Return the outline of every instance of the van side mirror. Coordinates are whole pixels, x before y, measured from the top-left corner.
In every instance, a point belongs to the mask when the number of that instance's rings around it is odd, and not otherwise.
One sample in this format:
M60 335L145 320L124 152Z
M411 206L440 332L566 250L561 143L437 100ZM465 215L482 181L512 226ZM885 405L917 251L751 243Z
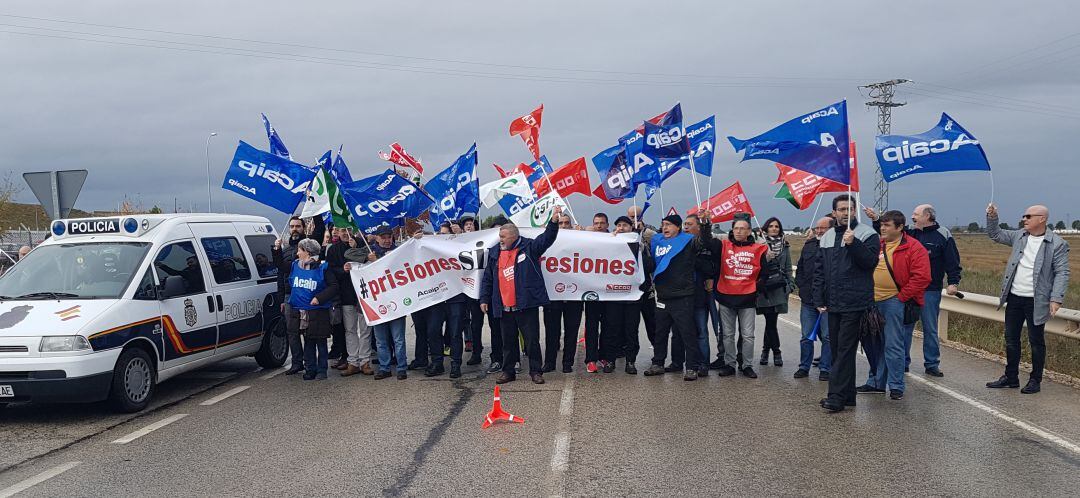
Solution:
M166 299L177 296L182 295L187 291L182 276L173 275L171 276L167 276L163 284L161 292L159 293L160 299Z

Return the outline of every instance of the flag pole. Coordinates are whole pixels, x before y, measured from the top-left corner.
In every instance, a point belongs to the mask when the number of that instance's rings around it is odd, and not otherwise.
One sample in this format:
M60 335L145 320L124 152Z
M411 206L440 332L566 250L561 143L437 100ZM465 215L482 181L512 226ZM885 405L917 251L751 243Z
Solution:
M711 194L712 176L710 174L707 188L706 211L711 211Z
M694 152L690 146L688 136L687 138L685 129L680 122L680 127L682 131L683 135L682 139L686 141L688 151L689 151L688 155L691 168L690 167L696 200L697 201L696 206L700 207L702 203L701 202L697 178L697 172L694 163Z
M578 224L577 220L569 201L565 198L562 198L561 195L556 190L551 182L547 172L543 165L539 163L539 158L536 158L537 161L543 174L543 176L549 187L550 192L560 196L563 200L566 205L568 213L572 219L574 224Z
M993 204L994 200L995 189L994 178L992 171L993 170L988 170L990 181L990 188L991 192L990 199L990 204Z
M661 207L662 217L667 215L667 211L665 206L664 203L663 195L662 186L657 188L659 189L658 190L660 198Z

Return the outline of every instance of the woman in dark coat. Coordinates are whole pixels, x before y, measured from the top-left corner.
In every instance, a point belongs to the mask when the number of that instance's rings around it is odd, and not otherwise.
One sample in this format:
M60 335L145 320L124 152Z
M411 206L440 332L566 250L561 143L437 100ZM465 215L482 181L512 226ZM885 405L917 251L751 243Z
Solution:
M774 365L779 366L783 365L778 332L778 315L788 312L788 295L793 288L792 268L789 243L784 239L782 224L777 217L767 219L763 227L764 241L768 248L766 255L766 272L768 276L763 289L759 289L756 305L758 315L765 315L765 327L760 365L767 365L769 353L772 350Z
M305 380L323 380L327 379L328 361L327 340L331 334L331 308L339 292L339 286L334 273L328 269L327 263L319 261L318 256L321 250L320 244L313 239L303 239L297 245L296 259L290 263L285 263L281 257L280 241L276 241L273 249L275 262L279 262L279 272L287 276L286 284L290 289L287 325L289 332L304 334Z

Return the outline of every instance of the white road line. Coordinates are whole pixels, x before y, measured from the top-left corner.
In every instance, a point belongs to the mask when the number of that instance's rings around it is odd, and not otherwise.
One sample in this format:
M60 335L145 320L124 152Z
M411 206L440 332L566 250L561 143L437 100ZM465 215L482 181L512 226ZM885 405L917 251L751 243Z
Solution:
M973 407L989 414L997 418L1076 454L1080 456L1080 445L1077 444L1046 429L1034 424L1010 415L1003 411L985 403L944 386L923 376L907 372L906 377ZM780 320L796 327L801 327L797 323L781 318ZM865 357L861 350L859 354Z
M7 488L0 490L0 498L7 498L19 493L69 470L81 464L78 460L58 465L46 471L19 482Z
M239 386L219 395L209 399L200 403L201 406L210 406L239 393L243 392L251 387L250 385L245 385L243 386Z
M568 469L571 443L570 424L573 414L575 377L569 377L563 388L559 408L559 418L553 446L553 451L550 463L551 477L548 482L547 496L562 496L565 485L565 474Z
M187 414L176 414L142 428L120 438L111 442L114 444L125 444L171 424L187 416Z
M260 380L267 380L276 376L290 369L288 367L282 367L272 371L264 375L260 376Z

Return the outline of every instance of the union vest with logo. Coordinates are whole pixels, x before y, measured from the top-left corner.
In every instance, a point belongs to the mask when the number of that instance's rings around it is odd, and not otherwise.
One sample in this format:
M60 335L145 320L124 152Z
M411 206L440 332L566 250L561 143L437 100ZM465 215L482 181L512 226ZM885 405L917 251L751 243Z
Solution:
M716 291L723 294L732 295L745 295L757 293L757 279L762 269L760 264L761 258L767 250L767 246L755 243L743 246L736 245L731 240L724 238L722 242L722 248L720 258L720 274L716 284Z
M289 280L289 286L291 290L289 301L290 306L297 310L327 309L333 306L331 302L321 303L314 306L310 304L311 300L326 289L325 273L328 269L327 262L321 262L316 268L308 270L301 267L298 259L293 264Z

